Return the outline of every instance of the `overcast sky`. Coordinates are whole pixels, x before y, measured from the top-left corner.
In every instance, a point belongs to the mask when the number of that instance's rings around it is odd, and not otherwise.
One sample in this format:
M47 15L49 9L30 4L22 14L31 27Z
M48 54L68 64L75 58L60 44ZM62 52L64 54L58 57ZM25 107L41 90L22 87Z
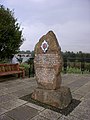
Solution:
M76 51L89 52L90 54L90 0L0 0L0 4L2 4L6 7L10 8L10 10L14 9L15 14L15 18L19 19L18 20L18 24L19 22L21 26L22 29L23 27L23 35L25 38L26 39L20 49L23 50L33 50L35 46L36 43L38 42L42 35L46 34L49 30L53 30L56 35L57 38L61 47L62 51L71 51L78 52Z

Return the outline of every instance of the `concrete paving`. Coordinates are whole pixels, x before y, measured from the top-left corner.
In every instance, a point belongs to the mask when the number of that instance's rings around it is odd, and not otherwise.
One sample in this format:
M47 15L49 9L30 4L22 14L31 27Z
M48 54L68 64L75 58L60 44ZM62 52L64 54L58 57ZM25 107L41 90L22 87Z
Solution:
M37 105L20 99L20 97L30 94L37 86L37 84L35 80L35 78L23 78L25 79L19 78L21 79L13 78L8 78L8 77L4 79L0 78L0 120L90 120L90 75L88 74L62 74L62 85L70 87L72 94L73 98L81 101L81 103L68 115L67 116L63 115L62 114L49 109L44 109L46 108Z

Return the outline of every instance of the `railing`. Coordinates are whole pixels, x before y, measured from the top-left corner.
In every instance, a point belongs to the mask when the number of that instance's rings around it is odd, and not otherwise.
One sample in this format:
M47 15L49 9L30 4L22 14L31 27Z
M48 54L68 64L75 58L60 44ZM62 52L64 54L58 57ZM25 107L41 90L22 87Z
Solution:
M30 64L29 71L29 78L32 77L34 77L35 73L34 66L34 58L30 58L29 66Z
M79 74L80 73L83 73L81 74L85 73L86 70L88 74L89 72L90 74L90 58L81 58L83 59L76 58L78 59L70 58L64 58L63 60L63 64L62 71L64 74L68 73L68 71L70 72L69 70L72 69L73 69L73 71L78 70L77 73L78 73L79 70ZM29 66L30 64L29 71L29 77L33 77L35 75L34 64L34 58L30 58ZM72 72L71 70L71 74Z
M64 58L63 61L63 72L66 73L67 73L70 68L77 69L79 69L80 70L82 74L83 74L86 70L88 74L90 71L90 58L84 58L80 59L80 58L75 59L71 58Z

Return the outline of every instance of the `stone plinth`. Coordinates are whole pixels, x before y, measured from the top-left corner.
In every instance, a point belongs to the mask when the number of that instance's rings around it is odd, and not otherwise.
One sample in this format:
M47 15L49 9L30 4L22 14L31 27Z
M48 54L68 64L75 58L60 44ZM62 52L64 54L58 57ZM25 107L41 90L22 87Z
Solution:
M35 49L35 57L34 62L36 78L38 86L38 88L33 92L32 97L34 99L47 104L57 107L61 108L61 109L67 106L71 101L71 96L70 89L66 87L61 87L61 77L60 73L62 68L62 60L61 49L58 43L57 39L55 35L52 31L49 31L46 35L42 36L38 43L36 44Z
M39 88L36 88L32 95L32 98L41 102L42 103L44 103L58 108L62 109L66 107L70 104L72 98L70 90L68 87L60 87L60 89L54 90L47 90Z

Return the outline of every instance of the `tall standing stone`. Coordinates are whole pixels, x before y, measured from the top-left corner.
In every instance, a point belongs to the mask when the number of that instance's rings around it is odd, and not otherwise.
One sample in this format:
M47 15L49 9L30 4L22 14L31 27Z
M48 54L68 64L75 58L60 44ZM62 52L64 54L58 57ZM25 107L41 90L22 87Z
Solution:
M62 62L61 49L59 45L56 37L53 31L49 31L46 35L42 36L38 43L36 44L35 49L35 57L34 62L36 77L37 82L38 86L38 88L36 88L32 94L32 98L41 102L57 107L62 109L67 106L71 101L71 93L69 88L65 87L61 87L61 77L60 73L62 68Z

